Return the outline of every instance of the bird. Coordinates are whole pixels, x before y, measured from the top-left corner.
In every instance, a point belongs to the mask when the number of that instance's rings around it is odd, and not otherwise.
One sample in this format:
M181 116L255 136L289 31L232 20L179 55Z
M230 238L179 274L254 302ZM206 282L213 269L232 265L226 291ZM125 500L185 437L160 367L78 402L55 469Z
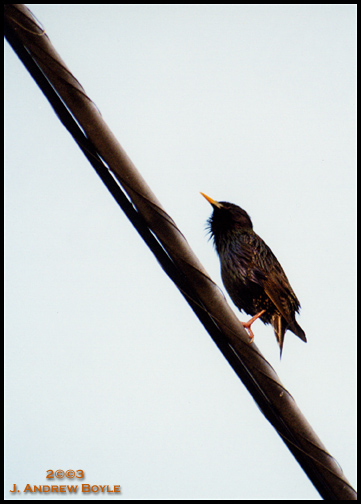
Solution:
M245 210L234 204L223 201L216 201L201 192L202 196L212 205L213 213L208 221L208 228L220 260L222 281L232 300L239 310L253 317L247 322L241 324L248 330L251 343L255 337L250 327L259 317L263 323L272 325L280 350L280 358L282 354L285 333L288 329L306 343L306 335L296 320L295 315L300 309L300 303L289 282L285 273L276 257L268 245L254 231L251 219Z

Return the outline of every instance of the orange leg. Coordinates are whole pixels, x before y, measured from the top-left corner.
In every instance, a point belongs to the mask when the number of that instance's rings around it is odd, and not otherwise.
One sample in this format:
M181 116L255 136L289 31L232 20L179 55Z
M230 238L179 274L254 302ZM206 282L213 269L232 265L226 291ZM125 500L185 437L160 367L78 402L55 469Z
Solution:
M250 343L252 343L254 339L254 335L251 329L251 326L255 321L256 320L266 312L266 310L262 310L262 311L258 313L254 316L247 322L241 322L243 326L249 332L250 338Z

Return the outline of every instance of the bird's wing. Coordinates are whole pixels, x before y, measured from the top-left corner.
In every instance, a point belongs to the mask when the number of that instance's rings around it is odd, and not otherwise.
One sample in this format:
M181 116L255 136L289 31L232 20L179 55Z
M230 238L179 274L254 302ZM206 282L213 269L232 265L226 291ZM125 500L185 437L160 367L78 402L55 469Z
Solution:
M262 239L253 232L249 237L249 250L252 250L253 256L251 262L252 265L249 271L251 276L250 280L255 282L262 286L266 294L284 318L288 324L292 325L294 321L291 312L295 311L299 312L300 304L280 264L272 251Z

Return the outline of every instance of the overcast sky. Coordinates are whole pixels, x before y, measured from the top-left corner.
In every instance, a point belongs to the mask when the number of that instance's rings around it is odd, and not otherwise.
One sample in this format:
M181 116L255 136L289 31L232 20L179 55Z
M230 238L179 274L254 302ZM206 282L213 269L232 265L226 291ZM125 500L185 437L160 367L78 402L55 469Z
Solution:
M259 321L253 326L256 344L270 362L330 453L336 458L352 485L356 481L355 434L355 367L356 351L355 306L355 5L126 5L29 5L59 53L84 88L167 212L171 215L212 278L222 287L218 259L204 228L212 209L199 192L240 205L251 215L255 230L277 255L303 307L298 321L308 337L307 345L288 331L281 360L273 329ZM21 491L10 499L39 498L22 492L26 484L47 485L47 470L83 469L86 475L83 483L121 486L123 499L317 499L321 498L172 283L168 279L63 126L9 45L5 42L6 408L6 464L5 499L15 483ZM73 484L74 480L54 480L52 484ZM229 301L241 320L247 320ZM77 499L90 497L79 493Z

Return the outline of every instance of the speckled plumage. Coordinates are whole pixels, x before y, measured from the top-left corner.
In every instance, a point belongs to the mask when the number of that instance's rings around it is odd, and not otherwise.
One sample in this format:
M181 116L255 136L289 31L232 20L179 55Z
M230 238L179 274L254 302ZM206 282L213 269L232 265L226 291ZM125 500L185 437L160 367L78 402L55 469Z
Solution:
M274 254L264 241L253 231L253 226L250 218L244 210L236 205L226 202L218 202L201 193L211 204L213 208L213 213L208 222L210 231L220 260L222 279L225 287L236 306L241 310L252 316L262 311L267 310L260 317L265 324L272 324L282 354L285 331L290 330L301 339L306 342L306 335L295 319L295 313L299 312L300 304L282 268Z

